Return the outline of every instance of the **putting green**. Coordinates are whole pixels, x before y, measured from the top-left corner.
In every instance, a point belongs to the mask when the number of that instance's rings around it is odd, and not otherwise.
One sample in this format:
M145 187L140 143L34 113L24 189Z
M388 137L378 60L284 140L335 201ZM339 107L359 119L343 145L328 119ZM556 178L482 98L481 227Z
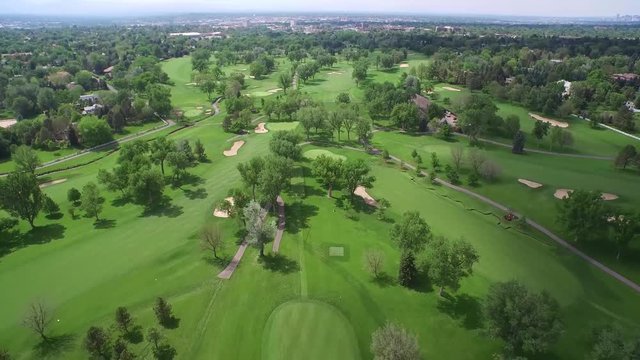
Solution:
M284 131L293 130L297 128L298 128L299 122L295 121L291 122L275 122L267 123L266 126L270 131Z
M204 112L201 110L195 109L191 109L184 112L184 116L190 118L190 117L194 117L202 114Z
M342 160L346 160L346 157L342 155L336 154L328 150L320 149L312 149L314 150L309 150L305 152L304 152L303 156L306 158L311 159L315 159L320 156L323 155L336 159Z
M269 317L265 327L265 335L262 345L262 359L268 360L275 359L304 359L308 360L321 359L360 359L360 354L353 327L349 321L339 310L328 304L316 301L300 300L285 303L276 308Z

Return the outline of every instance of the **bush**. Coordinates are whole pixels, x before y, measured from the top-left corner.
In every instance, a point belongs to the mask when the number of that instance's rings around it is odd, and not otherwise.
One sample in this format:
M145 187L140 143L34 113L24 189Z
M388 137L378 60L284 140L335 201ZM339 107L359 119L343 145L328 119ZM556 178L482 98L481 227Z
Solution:
M416 337L397 325L388 323L375 331L372 336L371 350L376 360L394 360L398 359L409 360L415 360L420 359L420 351Z
M457 171L454 168L447 164L445 168L445 170L447 177L452 184L456 185L460 183L459 175Z
M367 250L364 255L364 261L366 270L376 279L377 279L381 276L384 265L384 255L381 251L377 250Z
M479 170L480 174L485 180L490 181L495 181L501 174L502 170L500 166L496 163L490 160L486 160L481 165Z
M67 193L67 197L68 201L76 205L79 200L80 200L81 196L81 194L79 190L75 188L70 188Z
M52 215L57 214L60 212L60 208L57 203L47 196L45 196L43 207L44 212L48 215Z
M477 186L479 182L479 175L475 172L471 172L468 177L468 181L469 185L473 186Z

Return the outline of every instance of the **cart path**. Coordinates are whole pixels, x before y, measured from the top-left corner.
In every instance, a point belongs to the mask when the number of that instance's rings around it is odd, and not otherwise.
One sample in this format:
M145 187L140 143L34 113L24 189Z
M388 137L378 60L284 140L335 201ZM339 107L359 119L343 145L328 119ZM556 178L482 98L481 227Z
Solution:
M248 243L245 239L242 243L235 254L232 260L225 269L218 274L217 277L223 279L230 279L238 265L244 254L247 247L248 247Z
M526 219L527 224L547 236L566 249L589 263L608 275L619 281L633 290L640 294L640 285L629 279L578 249L567 241L563 239L545 227L528 218ZM436 182L453 190L466 194L498 209L510 213L510 209L506 206L487 197L467 189L450 183L440 178L436 178ZM342 148L363 152L365 150L347 146ZM403 162L400 158L393 156L389 156L392 160L398 163ZM405 162L403 166L415 171L415 167ZM511 212L520 218L523 215L513 212ZM429 176L426 171L420 172L425 176Z
M285 227L285 205L284 201L281 196L278 196L276 201L278 205L278 221L277 228L274 239L272 250L274 253L278 253L281 241Z

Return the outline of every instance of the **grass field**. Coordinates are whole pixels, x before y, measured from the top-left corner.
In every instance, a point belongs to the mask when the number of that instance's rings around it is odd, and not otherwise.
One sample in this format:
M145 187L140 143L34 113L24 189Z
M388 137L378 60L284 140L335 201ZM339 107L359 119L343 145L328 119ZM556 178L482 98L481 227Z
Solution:
M313 160L320 156L325 156L330 157L335 159L346 160L346 156L336 154L328 150L322 149L313 149L304 152L303 155L305 158Z
M237 164L268 152L268 143L274 131L297 128L297 123L267 123L270 133L242 135L246 143L235 157L224 157L222 153L236 137L221 130L222 113L168 136L172 139L202 140L210 161L189 169L195 180L179 188L167 187L170 206L150 212L137 205L121 203L115 194L101 188L105 201L101 224L83 216L73 220L66 214L68 189L96 180L97 169L114 167L117 153L85 166L48 177L68 181L48 188L44 191L62 206L64 215L59 221L38 217L34 232L22 221L10 247L0 249L0 288L9 289L0 309L0 344L18 359L60 358L87 359L81 343L89 325L112 326L115 308L126 305L144 330L156 325L152 307L156 296L167 297L179 321L178 328L162 330L181 359L278 359L282 358L337 359L370 358L371 332L388 321L396 322L417 335L424 359L489 359L504 345L485 336L482 303L491 282L517 279L533 290L546 290L559 301L565 332L550 352L536 359L584 359L589 350L592 327L616 322L628 335L640 330L638 294L537 233L519 230L501 222L492 208L451 190L430 185L425 180L363 153L334 147L304 146L304 154L330 153L347 158L362 158L370 165L376 180L369 194L390 200L389 219L382 222L364 203L357 206L357 218L349 219L336 198L347 195L336 189L331 199L311 175L309 159L296 164L292 186L283 195L286 205L286 228L279 254L272 254L268 243L266 257L259 259L257 249L249 248L232 278L226 282L215 277L236 250L240 225L237 220L213 218L212 209L233 188L241 185ZM553 222L554 202L549 194L554 187L588 186L621 194L620 203L631 208L640 201L632 185L637 175L615 173L603 162L538 156L515 157L506 150L487 147L486 155L500 163L505 171L500 181L476 189L546 224ZM481 255L472 276L463 280L459 290L442 298L426 280L411 290L395 283L400 254L389 234L393 223L407 210L418 210L436 235L469 240ZM415 147L428 162L430 152L435 151L447 163L451 144L434 138L377 132L373 143L407 159ZM40 351L37 338L20 324L30 302L41 298L55 311L51 332L58 340L45 354ZM302 88L320 101L332 102L338 92L348 88L359 102L361 89L355 89L349 73L349 83L337 74L335 80L306 84ZM200 249L198 232L204 223L220 223L226 243L219 261ZM175 82L173 104L186 108L200 106L207 101L197 89ZM385 276L375 282L364 268L363 255L371 248L383 252ZM163 62L163 67L174 81L191 73L188 57ZM514 181L521 175L546 184L537 194ZM264 91L272 87L269 79L257 81L249 78L247 91ZM142 358L151 357L145 341L130 347ZM398 74L372 71L372 78L396 78ZM330 247L343 247L344 256L329 256ZM634 276L634 268L618 269ZM348 63L339 63L335 69L348 68Z

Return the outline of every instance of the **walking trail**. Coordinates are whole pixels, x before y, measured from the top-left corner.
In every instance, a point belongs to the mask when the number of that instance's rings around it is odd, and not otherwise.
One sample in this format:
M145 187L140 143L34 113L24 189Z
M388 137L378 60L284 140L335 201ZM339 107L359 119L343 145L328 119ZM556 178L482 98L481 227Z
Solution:
M565 240L555 234L550 230L528 218L526 220L527 224L550 238L560 245L610 276L621 282L636 292L640 294L640 285L627 278L586 254ZM465 194L475 198L500 210L507 212L511 212L508 207L487 197L474 192L468 189L457 186L439 178L436 178L436 182L451 189ZM392 160L398 163L403 162L400 158L393 156L389 156ZM352 147L345 146L346 149L363 152L364 150ZM405 162L403 166L415 171L415 167ZM514 212L511 213L518 217L522 217L522 215ZM422 175L428 176L428 172L422 171Z
M278 221L276 233L274 239L272 250L274 253L278 253L281 241L285 227L285 205L284 201L281 196L277 196L278 212Z

